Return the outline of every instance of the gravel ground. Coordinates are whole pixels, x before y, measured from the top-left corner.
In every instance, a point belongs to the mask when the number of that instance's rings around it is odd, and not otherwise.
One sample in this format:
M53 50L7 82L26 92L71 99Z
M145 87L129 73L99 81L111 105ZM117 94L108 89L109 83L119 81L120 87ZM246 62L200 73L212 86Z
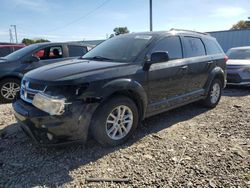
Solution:
M202 109L198 104L193 104L164 113L146 120L127 144L120 147L110 148L103 148L91 140L86 146L80 145L73 145L62 148L39 148L21 132L12 114L11 105L0 105L0 187L55 187L59 186L66 187L213 187L250 187L250 88L231 88L226 89L219 105L213 110ZM103 182L92 183L85 180L89 177L100 178L129 178L129 182L125 183Z

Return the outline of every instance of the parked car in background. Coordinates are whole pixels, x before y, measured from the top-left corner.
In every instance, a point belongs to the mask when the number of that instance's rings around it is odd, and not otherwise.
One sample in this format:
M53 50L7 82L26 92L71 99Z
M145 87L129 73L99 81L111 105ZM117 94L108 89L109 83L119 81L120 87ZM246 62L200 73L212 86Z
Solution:
M0 102L3 103L12 102L15 97L16 97L16 93L19 93L21 80L24 74L31 70L35 69L42 66L54 63L61 61L73 59L84 55L88 51L87 46L79 44L73 43L40 43L38 44L33 44L12 53L4 57L0 58Z
M240 47L232 48L228 50L227 55L229 59L227 62L227 84L230 85L243 85L250 86L250 46L246 46L244 47Z
M0 57L3 57L8 55L15 51L20 49L26 46L24 44L20 44L4 43L0 43Z
M89 132L102 146L115 146L123 143L132 135L140 121L151 116L192 102L199 101L207 107L212 108L218 104L221 96L221 92L225 85L226 56L216 40L216 39L207 34L182 30L174 30L167 32L151 32L124 34L107 40L94 48L81 58L73 60L73 63L67 61L45 66L31 71L23 77L21 89L21 98L13 103L16 118L22 125L24 131L40 144L45 145L76 141L86 142Z

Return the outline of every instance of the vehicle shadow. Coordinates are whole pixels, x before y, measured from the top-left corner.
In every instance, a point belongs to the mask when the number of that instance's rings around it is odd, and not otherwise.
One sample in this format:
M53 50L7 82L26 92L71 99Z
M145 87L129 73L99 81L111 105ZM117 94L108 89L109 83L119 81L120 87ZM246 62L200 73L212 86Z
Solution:
M0 181L0 187L28 187L41 186L56 187L64 184L69 183L73 180L70 173L79 167L84 168L84 172L81 178L84 179L88 173L88 167L94 162L113 152L129 147L133 144L140 141L143 138L149 135L168 128L178 123L192 118L209 110L201 107L197 104L191 104L189 105L175 109L147 119L139 126L134 135L125 145L119 146L112 148L104 148L91 139L85 146L78 144L72 145L62 148L41 148L31 143L33 142L22 133L18 124L16 123L8 126L0 132L2 139L0 139L0 172L1 176Z
M250 95L250 87L244 86L227 86L223 91L222 95L224 96L231 97L237 97Z

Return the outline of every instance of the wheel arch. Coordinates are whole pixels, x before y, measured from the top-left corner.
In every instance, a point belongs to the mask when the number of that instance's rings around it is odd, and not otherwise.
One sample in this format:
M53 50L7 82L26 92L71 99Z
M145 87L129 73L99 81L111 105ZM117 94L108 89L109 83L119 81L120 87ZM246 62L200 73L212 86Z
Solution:
M5 75L0 78L0 82L6 79L16 79L20 80L21 83L22 77L20 75L16 74L12 74L10 75Z
M142 85L136 81L129 79L116 79L118 80L114 80L108 83L103 86L103 98L102 102L104 102L108 100L113 97L118 96L124 96L129 98L134 101L138 109L139 113L140 120L143 120L145 116L147 105L147 95Z
M223 87L225 87L226 81L226 77L225 73L226 74L224 70L220 67L215 67L211 72L209 76L208 80L205 86L206 92L206 93L208 92L211 85L214 79L219 79L221 82Z

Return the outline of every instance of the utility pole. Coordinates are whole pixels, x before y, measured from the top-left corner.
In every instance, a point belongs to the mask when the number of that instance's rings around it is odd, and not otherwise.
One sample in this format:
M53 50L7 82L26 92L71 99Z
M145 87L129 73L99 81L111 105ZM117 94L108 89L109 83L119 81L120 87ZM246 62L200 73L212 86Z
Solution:
M152 12L152 0L148 0L151 2L149 2L150 6L149 4L150 14L150 31L153 31L153 25Z
M13 43L13 37L11 28L9 28L10 41L10 43Z
M17 36L17 34L16 25L11 25L11 27L14 27L15 35L16 43L18 43Z

